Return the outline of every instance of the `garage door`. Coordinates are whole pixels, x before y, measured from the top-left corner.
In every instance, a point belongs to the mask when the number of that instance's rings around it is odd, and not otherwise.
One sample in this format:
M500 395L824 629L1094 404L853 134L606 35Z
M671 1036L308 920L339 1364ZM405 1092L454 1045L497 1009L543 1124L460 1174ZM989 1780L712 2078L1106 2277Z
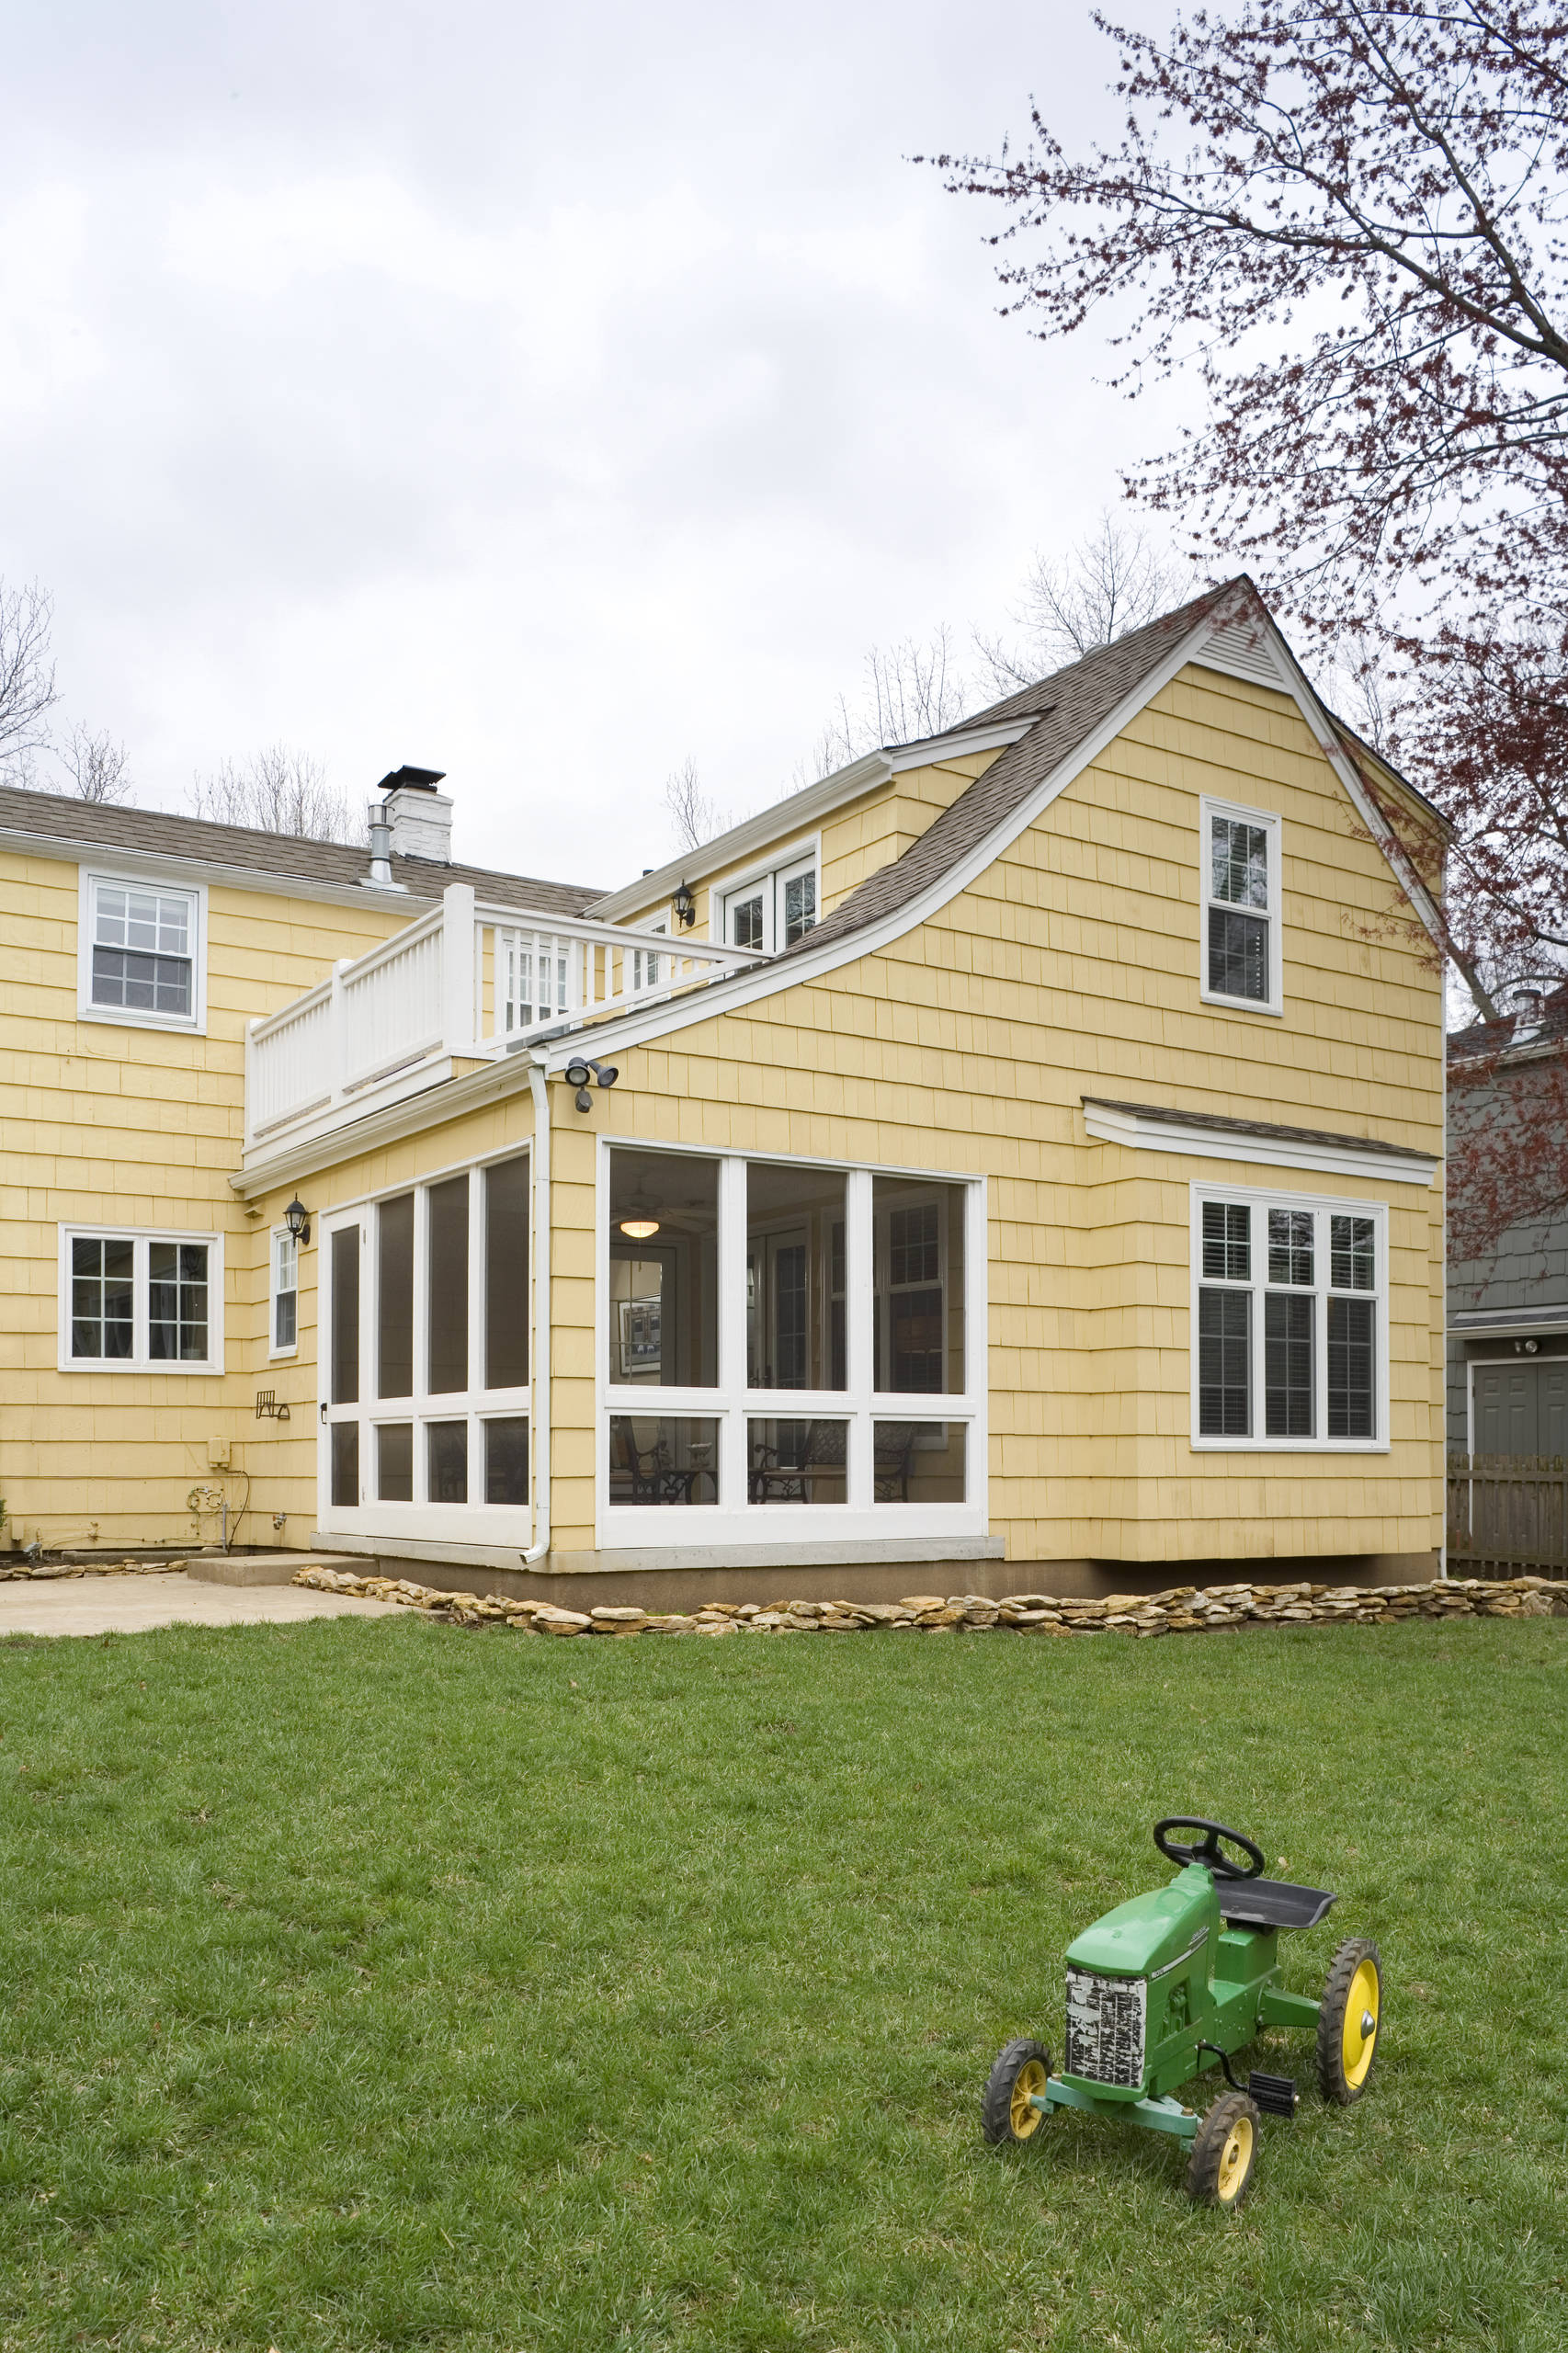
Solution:
M1568 1454L1568 1360L1526 1361L1476 1366L1473 1372L1473 1447L1475 1453L1558 1457Z

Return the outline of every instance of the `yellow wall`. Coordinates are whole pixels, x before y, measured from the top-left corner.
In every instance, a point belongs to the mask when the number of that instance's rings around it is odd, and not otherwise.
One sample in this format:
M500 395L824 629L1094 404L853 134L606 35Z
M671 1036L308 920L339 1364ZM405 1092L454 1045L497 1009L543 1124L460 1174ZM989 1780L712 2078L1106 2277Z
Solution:
M1423 1552L1440 1542L1442 1235L1440 1190L1130 1150L1088 1140L1078 1105L1085 1093L1371 1135L1439 1154L1442 1145L1442 1006L1437 961L1413 946L1404 902L1294 706L1281 694L1189 666L1010 849L927 925L824 978L618 1057L620 1083L596 1101L591 1129L693 1144L942 1168L990 1177L990 1520L1015 1559L1173 1559ZM1392 1450L1385 1454L1197 1453L1189 1444L1189 1181L1389 1202ZM1205 792L1280 813L1284 821L1285 1014L1279 1017L1209 1006L1199 1000L1199 796ZM593 1544L592 1166L590 1121L562 1111L555 1087L557 1250L575 1271L557 1291L553 1540L563 1552Z
M829 974L616 1055L621 1080L584 1118L553 1083L553 1542L564 1553L594 1543L594 1138L597 1133L983 1174L989 1179L991 1523L1017 1561L1419 1553L1440 1540L1441 1202L1433 1190L1142 1152L1089 1141L1078 1102L1085 1092L1309 1125L1442 1150L1441 975L1413 944L1402 898L1292 704L1280 693L1188 667L992 867L926 925ZM51 1537L188 1535L184 1489L206 1474L204 1438L225 1411L254 1486L249 1536L305 1540L314 1521L314 1240L301 1256L301 1352L290 1370L266 1368L266 1238L293 1185L281 1185L247 1221L226 1181L239 1162L241 1025L315 981L332 957L388 927L376 914L212 892L209 1040L100 1029L74 1022L75 868L11 860L7 899L23 942L25 1017L6 1029L8 1069L34 1127L4 1174L14 1297L1 1478L25 1519ZM1390 1205L1392 1450L1385 1454L1195 1454L1188 1440L1188 1180L1388 1201ZM117 1222L222 1226L229 1241L230 1385L131 1377L55 1372L55 1220L111 1214ZM1200 1003L1199 796L1207 791L1283 816L1286 1010L1278 1018ZM436 1088L420 1134L312 1177L301 1188L314 1212L527 1141L532 1118L520 1070L517 1094L456 1121ZM920 823L962 780L940 770L900 786L886 834L843 847L841 871ZM255 1388L273 1385L295 1408L285 1428L250 1418Z
M242 1152L244 1026L250 1017L273 1011L323 978L335 958L359 954L409 919L369 904L346 906L214 885L209 892L206 1036L77 1019L78 868L74 861L5 852L0 858L6 952L0 983L0 1088L5 1108L0 1214L7 1310L0 1337L0 1486L14 1531L57 1544L188 1540L197 1531L184 1499L194 1484L213 1483L242 1502L244 1479L208 1471L208 1439L255 1430L254 1387L246 1347L266 1327L267 1229L246 1218L228 1181ZM224 1238L228 1377L58 1370L58 1223L93 1222L220 1233Z

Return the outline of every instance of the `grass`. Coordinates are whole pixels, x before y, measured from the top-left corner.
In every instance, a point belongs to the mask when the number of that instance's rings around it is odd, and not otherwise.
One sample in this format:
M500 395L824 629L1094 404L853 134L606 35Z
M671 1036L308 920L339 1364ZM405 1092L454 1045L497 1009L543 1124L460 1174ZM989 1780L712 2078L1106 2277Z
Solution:
M1568 2338L1563 1971L1568 1622L1461 1622L1119 1643L922 1636L546 1643L396 1620L0 1644L0 2347L365 2347L1017 2353L1031 2348L1559 2348ZM1015 2032L1061 2039L1061 1951L1079 1926L1160 1878L1148 1824L1164 1811L1212 1812L1256 1832L1284 1871L1342 1892L1329 1924L1288 1944L1288 1983L1315 1992L1337 1938L1368 1932L1381 1944L1389 2010L1378 2079L1358 2109L1327 2111L1309 2088L1295 2125L1267 2120L1256 2189L1235 2220L1188 2206L1178 2150L1152 2135L1063 2117L1017 2153L981 2144L978 2097L994 2051ZM1258 2063L1310 2079L1310 2041L1295 2037Z

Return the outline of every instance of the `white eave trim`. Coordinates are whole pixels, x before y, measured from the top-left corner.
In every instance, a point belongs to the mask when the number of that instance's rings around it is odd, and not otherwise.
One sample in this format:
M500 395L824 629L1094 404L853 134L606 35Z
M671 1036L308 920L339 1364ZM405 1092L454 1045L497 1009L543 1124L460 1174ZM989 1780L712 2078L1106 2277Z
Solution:
M1568 1332L1568 1305L1554 1305L1535 1309L1449 1311L1449 1330L1453 1336L1482 1339L1551 1336Z
M773 844L812 827L820 817L907 771L1006 747L1020 739L1036 722L1036 716L983 728L964 729L913 745L878 750L761 812L725 833L595 903L589 913L598 920L614 920L669 897L681 881L701 882L770 852Z
M1093 1139L1130 1148L1337 1176L1349 1176L1430 1188L1440 1164L1436 1156L1409 1157L1381 1149L1375 1143L1310 1142L1297 1138L1256 1136L1215 1128L1195 1117L1190 1122L1144 1117L1128 1110L1085 1102L1083 1107L1085 1129Z

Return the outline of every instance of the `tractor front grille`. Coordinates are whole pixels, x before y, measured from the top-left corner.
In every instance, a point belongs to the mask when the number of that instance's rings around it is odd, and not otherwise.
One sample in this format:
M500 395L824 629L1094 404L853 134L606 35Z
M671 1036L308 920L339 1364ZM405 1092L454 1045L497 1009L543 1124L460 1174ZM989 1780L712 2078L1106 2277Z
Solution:
M1066 2034L1064 2073L1115 2086L1134 2087L1142 2083L1148 1986L1143 1979L1113 1978L1071 1968L1066 1974Z

